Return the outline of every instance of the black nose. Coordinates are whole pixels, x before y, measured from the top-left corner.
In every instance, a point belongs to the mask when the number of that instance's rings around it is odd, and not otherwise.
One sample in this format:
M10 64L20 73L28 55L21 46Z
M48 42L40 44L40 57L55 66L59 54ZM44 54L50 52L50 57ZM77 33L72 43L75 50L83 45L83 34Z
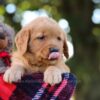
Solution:
M0 33L0 39L5 39L5 35L1 32Z
M57 52L60 51L56 48L50 48L50 52Z

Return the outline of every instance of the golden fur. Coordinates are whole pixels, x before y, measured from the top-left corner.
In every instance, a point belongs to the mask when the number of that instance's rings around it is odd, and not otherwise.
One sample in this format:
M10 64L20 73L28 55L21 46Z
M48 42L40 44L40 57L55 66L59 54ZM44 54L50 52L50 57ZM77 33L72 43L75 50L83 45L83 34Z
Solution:
M11 68L8 69L4 75L4 80L7 82L11 82L20 80L23 75L27 73L44 72L44 81L49 83L52 84L58 83L62 80L61 75L62 73L66 72L70 72L69 68L66 66L63 60L63 52L68 59L68 50L66 42L66 36L64 32L54 20L50 18L46 17L40 17L34 20L30 23L21 29L21 30L17 35L15 39L16 47L17 47L17 51L14 52L12 57L12 61ZM57 48L59 51L60 55L59 59L49 60L48 57L50 48Z

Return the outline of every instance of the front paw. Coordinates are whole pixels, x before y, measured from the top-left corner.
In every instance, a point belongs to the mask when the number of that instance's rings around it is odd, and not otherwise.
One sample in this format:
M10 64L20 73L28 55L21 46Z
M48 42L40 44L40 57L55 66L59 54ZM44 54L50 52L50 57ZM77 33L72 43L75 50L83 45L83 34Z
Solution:
M49 67L44 73L44 81L47 83L51 84L51 85L60 83L62 80L61 72L58 68L54 67Z
M22 77L24 73L24 69L18 68L9 68L5 73L3 77L4 81L10 83L14 82L18 82L18 80L21 80L21 76Z

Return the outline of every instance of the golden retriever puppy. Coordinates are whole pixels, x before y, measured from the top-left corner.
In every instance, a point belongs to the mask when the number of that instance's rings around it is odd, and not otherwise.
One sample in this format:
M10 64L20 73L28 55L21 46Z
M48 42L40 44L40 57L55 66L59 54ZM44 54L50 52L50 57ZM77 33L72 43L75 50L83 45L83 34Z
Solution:
M48 17L39 17L31 22L31 23L22 28L20 32L17 35L15 39L16 47L17 47L17 51L14 52L12 58L12 63L10 68L5 72L4 77L3 77L6 82L15 82L21 79L22 76L27 73L43 72L44 74L44 81L51 84L55 84L61 82L62 79L61 74L65 72L70 72L70 70L65 64L63 58L63 53L68 59L68 50L66 42L66 36L64 32L59 26L56 21Z

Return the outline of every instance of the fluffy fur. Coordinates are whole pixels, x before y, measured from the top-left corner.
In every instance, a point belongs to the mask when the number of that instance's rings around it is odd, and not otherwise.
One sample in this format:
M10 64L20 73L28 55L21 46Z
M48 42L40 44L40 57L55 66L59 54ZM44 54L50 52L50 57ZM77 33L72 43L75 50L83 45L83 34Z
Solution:
M15 41L17 49L18 50L14 52L12 58L12 63L11 68L8 69L4 75L4 80L7 82L11 82L20 80L23 75L28 73L43 72L44 74L44 81L49 83L52 84L58 83L61 82L62 78L61 79L61 74L65 72L70 72L69 68L65 65L63 58L63 52L68 59L68 50L66 42L66 36L64 32L59 26L57 23L57 22L50 18L46 17L39 17L21 29L17 35ZM50 59L54 53L51 54L50 50L51 48L55 48L59 51L55 52L60 55L54 59Z
M0 22L0 52L7 52L9 55L12 51L13 45L13 41L15 32L14 32L13 28L12 28L8 25ZM7 66L4 62L2 58L0 58L0 73L3 73L7 68Z

